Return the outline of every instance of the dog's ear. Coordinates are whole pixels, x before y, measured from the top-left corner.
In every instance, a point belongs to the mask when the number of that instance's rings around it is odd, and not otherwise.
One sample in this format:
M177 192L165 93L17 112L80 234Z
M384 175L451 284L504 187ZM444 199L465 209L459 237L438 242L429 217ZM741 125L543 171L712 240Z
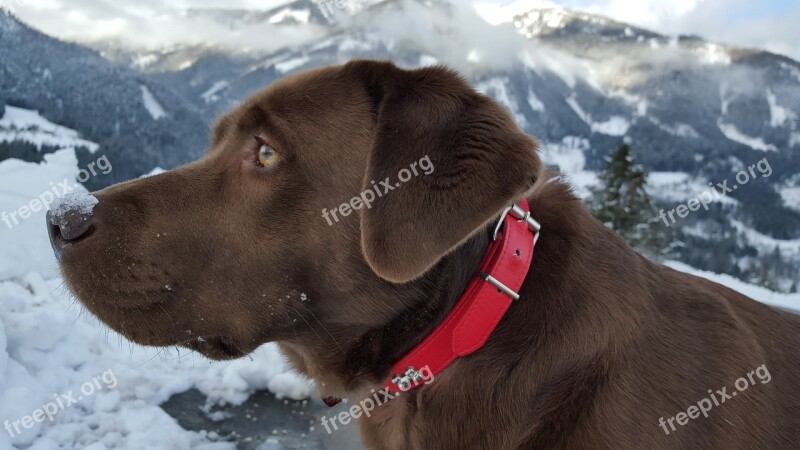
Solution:
M518 128L508 112L489 98L476 92L457 74L443 67L433 67L410 71L402 70L390 63L358 61L349 63L344 70L363 84L375 117L374 140L368 159L363 190L367 199L369 189L375 193L375 201L361 208L361 244L366 261L379 276L391 282L402 283L418 278L450 252L498 217L501 210L529 190L540 175L542 165L536 153L537 143Z

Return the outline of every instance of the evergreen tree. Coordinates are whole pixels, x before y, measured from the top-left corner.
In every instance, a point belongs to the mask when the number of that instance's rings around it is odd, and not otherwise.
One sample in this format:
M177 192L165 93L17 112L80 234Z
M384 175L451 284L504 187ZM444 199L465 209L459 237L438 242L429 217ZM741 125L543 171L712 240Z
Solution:
M659 227L659 220L651 199L646 190L647 174L641 166L636 164L628 144L622 144L612 156L606 159L607 164L600 176L600 184L592 190L593 196L591 209L596 218L618 233L644 255L653 258L659 258L664 252L663 227Z

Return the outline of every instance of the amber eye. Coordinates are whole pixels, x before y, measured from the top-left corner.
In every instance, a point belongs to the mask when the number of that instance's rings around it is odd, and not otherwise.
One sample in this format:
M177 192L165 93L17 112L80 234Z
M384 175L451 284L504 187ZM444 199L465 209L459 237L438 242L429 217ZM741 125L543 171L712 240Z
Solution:
M272 147L265 143L261 143L260 147L258 151L257 160L258 165L264 168L268 168L275 165L279 161L280 157L279 155Z

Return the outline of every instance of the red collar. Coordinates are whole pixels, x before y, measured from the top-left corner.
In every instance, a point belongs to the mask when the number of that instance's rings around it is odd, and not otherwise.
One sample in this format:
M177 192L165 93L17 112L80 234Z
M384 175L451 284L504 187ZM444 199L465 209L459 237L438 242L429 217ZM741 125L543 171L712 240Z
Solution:
M393 394L412 390L442 372L457 358L471 354L482 347L514 301L519 298L518 292L530 268L535 246L539 236L540 224L531 217L527 201L523 199L519 204L510 206L504 210L493 234L493 240L489 245L476 273L464 293L446 319L419 344L393 365L390 378L384 383L383 390ZM329 406L337 405L341 399L330 397L322 399Z
M531 217L527 202L524 198L518 206L513 204L504 211L494 231L493 240L489 245L477 272L447 318L418 345L393 365L390 378L384 383L384 390L393 393L409 391L442 372L457 358L471 354L482 347L514 301L519 298L518 292L530 268L535 246L539 236L540 225Z

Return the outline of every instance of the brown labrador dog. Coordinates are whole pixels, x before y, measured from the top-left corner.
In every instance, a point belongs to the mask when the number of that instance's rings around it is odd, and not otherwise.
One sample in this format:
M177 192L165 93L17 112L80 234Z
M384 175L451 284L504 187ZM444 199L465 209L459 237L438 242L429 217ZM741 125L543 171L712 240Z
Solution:
M455 361L432 382L384 404L359 419L362 439L372 449L399 449L672 448L800 449L800 318L756 302L723 286L649 262L595 219L562 181L545 174L534 140L519 130L506 110L474 90L454 72L438 67L406 71L386 62L355 61L345 65L314 70L280 80L219 119L208 154L196 162L158 176L131 181L98 192L93 214L78 210L50 214L51 234L66 283L87 309L131 341L152 346L182 345L214 359L242 358L265 342L277 342L296 369L315 380L322 396L366 398L385 381L393 364L441 323L462 294L488 246L491 230L505 206L524 197L543 228L533 263L516 301L481 350ZM351 200L380 185L382 194L367 206ZM414 174L401 183L394 183L403 168Z

